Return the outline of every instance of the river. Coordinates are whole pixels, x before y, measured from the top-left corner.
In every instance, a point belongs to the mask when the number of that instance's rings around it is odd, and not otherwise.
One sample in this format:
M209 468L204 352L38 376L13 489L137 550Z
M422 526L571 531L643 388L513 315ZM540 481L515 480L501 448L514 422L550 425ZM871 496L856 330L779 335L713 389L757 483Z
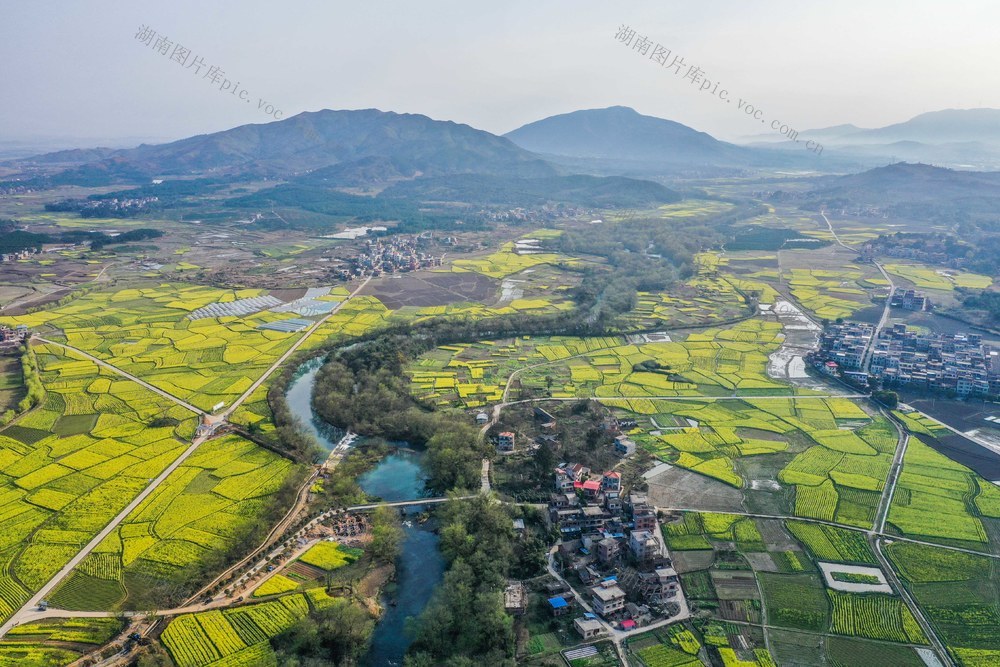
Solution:
M369 651L361 661L368 667L385 667L402 664L403 657L411 642L405 631L405 619L420 615L443 576L444 562L438 548L439 539L429 525L416 522L416 516L423 508L413 507L407 509L401 555L397 563L395 589L385 613L376 626ZM395 451L358 479L359 486L367 493L390 502L417 499L426 496L425 475L421 466L422 453L399 445ZM315 437L324 451L331 452L345 433L323 422L312 409L311 398L316 375L323 362L320 357L303 363L297 370L286 391L286 399L291 412L298 417L306 430ZM364 440L356 440L355 446Z

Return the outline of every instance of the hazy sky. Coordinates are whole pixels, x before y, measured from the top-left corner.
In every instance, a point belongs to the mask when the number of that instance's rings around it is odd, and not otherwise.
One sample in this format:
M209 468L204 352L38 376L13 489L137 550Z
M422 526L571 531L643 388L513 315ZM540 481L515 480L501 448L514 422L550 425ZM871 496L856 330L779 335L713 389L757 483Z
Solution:
M725 139L751 135L767 128L613 39L620 24L627 24L702 69L711 80L798 130L845 123L877 127L941 108L1000 107L1000 48L997 41L1000 4L993 1L857 0L823 2L796 0L686 0L616 3L605 0L479 2L442 0L414 2L175 0L167 2L0 0L0 101L0 140L53 136L90 138L126 137L175 138L273 119L257 108L260 99L287 117L305 110L369 108L426 114L501 133L546 116L582 108L627 105L647 114L673 119ZM200 75L134 38L143 24L204 60ZM247 92L243 101L202 77L213 64Z

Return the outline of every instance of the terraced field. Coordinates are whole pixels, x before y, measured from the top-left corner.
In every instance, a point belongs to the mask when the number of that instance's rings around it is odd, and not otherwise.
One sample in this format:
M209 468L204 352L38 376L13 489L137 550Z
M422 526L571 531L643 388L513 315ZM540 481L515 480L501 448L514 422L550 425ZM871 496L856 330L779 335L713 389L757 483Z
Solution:
M16 424L0 432L0 563L0 617L6 618L50 578L154 478L185 449L197 423L193 414L143 387L102 370L91 361L74 359L56 348L40 345L35 348L46 395L44 404Z
M785 387L768 379L766 375L767 355L779 346L780 324L750 319L725 329L709 329L688 335L683 342L627 343L619 337L590 338L586 339L563 337L539 338L523 337L518 339L442 347L422 357L408 369L414 395L441 405L475 407L499 400L507 380L515 370L533 366L519 375L520 386L530 388L534 394L556 398L591 397L611 398L624 396L627 400L606 402L643 414L656 414L657 408L643 396L692 396L731 393L765 395L769 392L787 391Z
M307 595L293 594L272 601L246 606L182 615L171 621L161 636L161 640L177 667L237 667L245 665L276 666L277 662L268 640L290 627L299 619L308 614L310 609Z
M729 275L719 276L716 270L718 259L708 260L713 255L705 255L698 276L672 287L670 291L658 293L639 292L637 306L622 317L621 330L626 331L633 329L647 330L659 327L672 329L693 326L704 326L746 315L748 310L737 288L742 289L744 281L733 280Z
M817 317L832 320L849 317L856 311L870 304L868 294L859 283L863 275L861 271L851 269L837 270L791 268L783 276L796 300Z
M232 548L249 530L271 496L281 485L292 468L292 463L237 436L225 436L205 443L175 471L93 551L53 593L52 602L63 609L106 610L120 606L128 596L151 586L165 586L182 580L212 554Z
M221 402L228 404L245 391L297 339L297 334L259 329L261 324L287 319L288 315L264 311L238 316L212 317L191 320L188 316L196 310L213 303L225 303L260 296L261 290L230 290L165 283L157 287L120 290L111 294L96 292L84 296L67 305L25 316L0 318L1 323L23 324L113 364L153 385L206 411Z
M11 629L0 643L0 665L45 666L60 666L69 664L111 640L122 631L124 624L117 618L87 618L83 619L54 619L33 623L27 623Z

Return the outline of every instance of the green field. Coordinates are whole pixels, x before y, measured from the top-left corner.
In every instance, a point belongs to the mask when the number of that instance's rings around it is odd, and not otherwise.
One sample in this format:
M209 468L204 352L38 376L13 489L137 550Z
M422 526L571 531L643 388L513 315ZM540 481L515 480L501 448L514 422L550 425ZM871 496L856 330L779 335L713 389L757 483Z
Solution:
M0 617L8 616L116 515L128 502L186 448L195 426L194 415L135 383L108 374L93 363L63 355L60 349L37 345L37 356L47 394L43 406L0 433L0 554L3 569L0 578ZM165 420L165 426L150 427L152 420Z
M1000 593L996 571L996 559L916 544L897 542L887 548L887 554L906 585L942 640L960 664L974 666L994 664L1000 655L1000 636L997 632L1000 622Z
M659 328L678 328L708 325L745 315L749 312L742 295L736 290L744 281L735 280L729 275L719 275L716 270L720 260L714 255L703 254L699 256L699 275L673 286L666 292L639 292L636 307L622 316L621 330L637 329L644 330Z
M67 665L110 641L123 630L123 623L117 618L85 618L81 619L51 619L13 627L0 642L0 666L60 666Z
M763 594L769 622L780 627L808 630L823 632L827 630L830 608L830 604L820 577L814 574L777 574L764 572L758 574Z
M951 291L958 287L962 288L983 289L989 288L993 280L988 276L951 269L936 269L928 265L918 264L889 263L884 265L886 271L912 282L917 289L929 289L945 291Z
M967 468L938 453L922 441L923 436L912 437L905 455L903 468L889 513L888 523L903 534L932 540L938 539L983 545L988 542L988 536L981 517L1000 518L1000 489L977 475Z
M309 613L310 608L306 595L294 594L272 601L246 606L182 615L171 621L162 634L160 640L178 667L238 667L243 665L276 666L277 662L268 640L292 626L296 621Z
M857 594L828 590L832 605L832 631L839 634L866 638L901 642L926 644L927 641L919 625L904 602L897 596L878 594Z
M876 566L878 562L874 553L862 533L823 525L787 520L786 524L791 533L798 539L817 560L823 561L853 563Z
M588 397L625 398L611 403L642 414L656 414L657 408L643 396L697 396L703 393L718 394L732 392L751 395L764 395L783 390L783 386L768 379L765 372L768 356L779 344L780 325L752 319L724 329L709 329L688 335L683 342L627 344L619 337L585 338L560 337L538 338L530 337L441 347L421 357L407 369L414 396L445 406L469 408L500 400L504 386L512 373L520 369L519 379L523 387L557 398Z
M292 468L290 461L237 436L225 436L205 443L175 471L99 545L53 593L52 603L67 609L101 610L113 608L143 588L182 580L213 553L223 552L235 546L253 525L272 495L282 484Z
M503 278L542 264L575 263L579 260L555 253L547 253L519 254L514 251L514 242L503 243L499 250L488 255L472 258L455 260L451 265L451 272L462 272L471 271L495 278Z
M230 403L247 389L292 343L299 335L258 329L261 324L288 317L267 311L242 317L188 319L188 314L201 307L214 303L261 296L262 290L228 290L179 284L165 284L155 287L89 293L66 305L25 316L0 318L0 323L28 325L32 329L46 331L71 346L103 359L159 388L204 410L209 410L219 402Z
M851 269L843 270L832 270L792 268L785 273L784 278L788 284L793 295L800 304L819 318L832 320L849 317L856 311L869 304L870 300L866 292L859 283L863 275L861 271Z
M300 561L327 571L331 571L356 561L361 555L360 550L346 547L335 542L323 541L313 546L300 557Z

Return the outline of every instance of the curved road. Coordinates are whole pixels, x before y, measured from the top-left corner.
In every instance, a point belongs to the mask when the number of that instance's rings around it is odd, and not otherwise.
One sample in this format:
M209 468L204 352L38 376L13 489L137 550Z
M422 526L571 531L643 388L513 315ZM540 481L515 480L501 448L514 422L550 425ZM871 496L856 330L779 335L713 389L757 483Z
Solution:
M892 294L896 286L890 275L881 264L873 259L872 262L887 282L889 291L882 314L864 350L861 370L867 373L870 365L870 359L873 346L889 319L891 308L890 303ZM821 210L820 214L826 223L830 232L837 244L857 255L858 250L847 245L839 238L825 212Z

